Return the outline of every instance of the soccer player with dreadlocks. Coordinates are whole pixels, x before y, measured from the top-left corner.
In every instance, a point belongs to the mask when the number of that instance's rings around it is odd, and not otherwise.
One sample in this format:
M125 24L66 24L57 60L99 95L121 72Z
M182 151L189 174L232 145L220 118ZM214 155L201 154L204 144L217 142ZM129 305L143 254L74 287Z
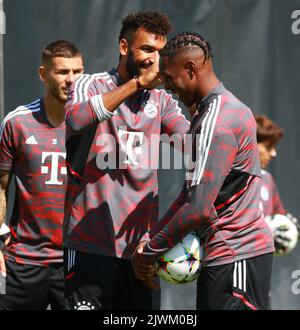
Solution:
M203 241L205 253L197 284L197 309L267 309L274 247L271 232L263 217L259 207L261 184L261 171L256 139L256 124L251 110L226 89L216 76L213 69L210 45L204 38L195 33L186 32L178 35L170 41L160 53L160 67L166 88L177 94L182 102L188 107L196 103L196 110L193 114L190 131L194 142L190 157L195 166L187 170L184 187L180 195L160 222L149 233L149 239L140 242L132 261L137 278L149 281L148 266L154 264L156 258L172 247L189 233L196 230Z

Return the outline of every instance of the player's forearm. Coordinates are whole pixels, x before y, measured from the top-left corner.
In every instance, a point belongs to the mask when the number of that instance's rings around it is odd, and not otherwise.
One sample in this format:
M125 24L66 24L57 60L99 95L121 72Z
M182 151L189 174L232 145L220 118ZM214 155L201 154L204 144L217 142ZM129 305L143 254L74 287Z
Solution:
M0 227L3 225L1 224L5 222L5 220L7 209L7 200L5 190L4 192L1 188L0 190Z
M173 216L157 234L153 236L144 249L145 253L145 258L151 261L172 247L192 231L196 229L204 234L210 225L209 217L210 218L212 208L224 180L224 177L220 177L214 183L202 183L192 187L188 192L187 190L185 199L181 206Z
M8 193L9 186L11 178L11 176L10 172L8 172L0 171L0 228L3 222L4 223L7 211L7 207Z
M126 83L111 91L102 95L103 99L103 103L105 107L108 111L112 113L118 106L138 91L138 87L137 82L135 79L131 79Z
M159 233L152 237L151 241L146 244L143 251L143 257L146 263L152 264L155 259L166 251L170 249L174 246L188 234L192 231L199 227L199 224L201 220L199 213L194 209L192 205L185 203L176 213L170 221L163 227Z
M186 195L185 191L183 190L177 198L172 204L166 213L163 217L150 231L149 235L150 239L153 237L165 227L169 221L173 218L176 213L180 208L184 204Z
M10 228L5 224L5 220L7 208L7 191L4 191L6 190L0 188L0 252L2 251L4 247L8 244L10 236ZM0 270L3 271L3 269Z
M73 134L80 134L87 129L104 121L112 117L115 109L128 98L137 92L138 88L137 83L135 79L131 79L131 80L119 87L111 91L104 94L99 94L91 96L90 98L82 102L78 103L73 103L73 100L70 100L67 104L65 108L66 112L66 116L65 118L67 126Z

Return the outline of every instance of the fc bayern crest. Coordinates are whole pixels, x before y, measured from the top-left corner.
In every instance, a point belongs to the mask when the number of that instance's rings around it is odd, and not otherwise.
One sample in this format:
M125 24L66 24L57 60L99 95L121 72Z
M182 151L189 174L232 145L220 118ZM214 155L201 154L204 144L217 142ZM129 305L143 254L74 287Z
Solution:
M90 302L82 301L83 302L78 302L74 307L75 310L93 310L95 309L95 305L94 307Z
M155 118L158 113L158 109L156 105L154 103L150 102L149 102L145 105L144 110L144 112L147 117L150 118Z

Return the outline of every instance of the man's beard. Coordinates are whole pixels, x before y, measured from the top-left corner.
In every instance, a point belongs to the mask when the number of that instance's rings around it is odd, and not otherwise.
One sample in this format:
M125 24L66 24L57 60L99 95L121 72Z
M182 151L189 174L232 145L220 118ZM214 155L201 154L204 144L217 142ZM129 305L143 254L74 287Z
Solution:
M66 103L67 97L67 96L65 97L61 96L59 90L59 89L54 86L50 86L50 91L53 97L59 101L61 103Z
M139 66L135 63L133 58L133 54L134 53L130 52L127 59L126 64L126 69L130 79L136 76L140 75L140 70Z

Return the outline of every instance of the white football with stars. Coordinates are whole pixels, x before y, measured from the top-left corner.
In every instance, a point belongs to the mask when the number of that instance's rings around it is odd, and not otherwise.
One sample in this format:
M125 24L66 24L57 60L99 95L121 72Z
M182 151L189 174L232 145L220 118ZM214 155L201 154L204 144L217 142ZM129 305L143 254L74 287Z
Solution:
M190 282L196 280L198 277L200 268L204 253L200 238L196 233L192 232L179 242L173 248L166 252L157 259L155 265L157 273L161 279L173 284L182 284Z

